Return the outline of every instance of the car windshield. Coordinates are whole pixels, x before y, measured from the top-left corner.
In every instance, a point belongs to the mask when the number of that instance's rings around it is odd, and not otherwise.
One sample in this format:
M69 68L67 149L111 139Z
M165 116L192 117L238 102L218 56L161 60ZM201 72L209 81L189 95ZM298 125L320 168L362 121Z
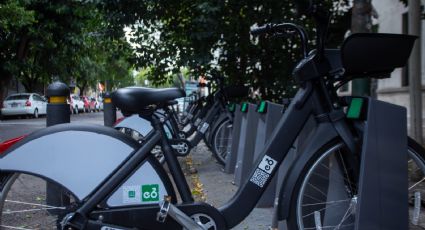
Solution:
M7 96L6 101L15 100L28 100L30 95L12 95L8 97Z

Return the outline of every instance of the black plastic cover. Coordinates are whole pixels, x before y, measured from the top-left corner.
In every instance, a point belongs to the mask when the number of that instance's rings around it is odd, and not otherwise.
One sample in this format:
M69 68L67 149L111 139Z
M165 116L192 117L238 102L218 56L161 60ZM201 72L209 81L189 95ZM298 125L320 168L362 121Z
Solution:
M341 49L342 64L345 70L345 76L364 77L371 77L378 78L389 77L389 74L396 68L405 66L406 63L410 55L416 36L400 34L361 33L357 33L348 37L344 42Z

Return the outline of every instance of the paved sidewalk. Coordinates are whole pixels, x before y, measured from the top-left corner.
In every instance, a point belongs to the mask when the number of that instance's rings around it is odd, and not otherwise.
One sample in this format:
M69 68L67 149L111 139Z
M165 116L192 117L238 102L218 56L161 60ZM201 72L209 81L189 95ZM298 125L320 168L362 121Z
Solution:
M199 181L203 186L203 192L206 197L206 202L216 207L220 207L221 206L231 199L236 192L238 187L232 184L233 178L233 174L227 174L223 172L221 165L217 163L215 159L204 143L201 143L193 149L190 155L191 156L193 165L196 170L199 177ZM242 230L252 229L259 230L269 229L271 225L273 210L272 208L255 208L247 218L233 229Z

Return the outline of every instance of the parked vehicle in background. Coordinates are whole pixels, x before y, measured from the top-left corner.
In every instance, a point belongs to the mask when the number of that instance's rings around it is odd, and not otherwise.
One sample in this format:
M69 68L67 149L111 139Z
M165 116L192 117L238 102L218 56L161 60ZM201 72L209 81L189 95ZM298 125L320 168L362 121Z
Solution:
M42 115L46 114L47 102L43 97L38 94L34 93L21 93L19 94L13 94L9 96L5 99L3 103L3 107L1 110L1 115L4 116L29 115L32 115L35 119Z
M81 96L80 98L82 102L83 100L84 105L83 110L85 112L91 112L90 103L90 99L86 96Z
M102 97L98 97L96 100L98 105L98 111L103 111L103 98Z
M79 96L72 94L70 96L70 101L69 101L71 108L71 112L75 114L77 114L81 111L84 111L84 103L80 98Z
M94 97L90 97L89 100L90 107L91 111L97 112L95 111L100 111L99 106L97 101Z

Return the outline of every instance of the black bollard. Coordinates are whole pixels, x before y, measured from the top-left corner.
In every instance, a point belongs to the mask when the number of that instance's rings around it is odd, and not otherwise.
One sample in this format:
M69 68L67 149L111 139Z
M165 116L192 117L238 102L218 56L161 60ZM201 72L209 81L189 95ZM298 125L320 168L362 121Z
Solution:
M111 127L115 124L116 120L116 107L113 105L110 94L109 92L106 92L104 96L103 107L104 105L104 125L107 126Z
M46 125L47 127L58 124L66 123L70 123L70 107L66 100L70 94L70 90L66 84L57 81L53 83L48 86L46 95L48 98L49 102L47 106L47 112Z
M46 95L49 102L47 106L47 110L46 125L47 127L59 124L66 123L70 123L70 107L66 100L70 94L70 90L68 86L61 82L58 81L53 83L48 86ZM62 187L53 183L46 183L46 203L51 206L58 207L62 207L70 203L70 199ZM55 209L51 209L48 211L52 214L59 214L59 210Z

